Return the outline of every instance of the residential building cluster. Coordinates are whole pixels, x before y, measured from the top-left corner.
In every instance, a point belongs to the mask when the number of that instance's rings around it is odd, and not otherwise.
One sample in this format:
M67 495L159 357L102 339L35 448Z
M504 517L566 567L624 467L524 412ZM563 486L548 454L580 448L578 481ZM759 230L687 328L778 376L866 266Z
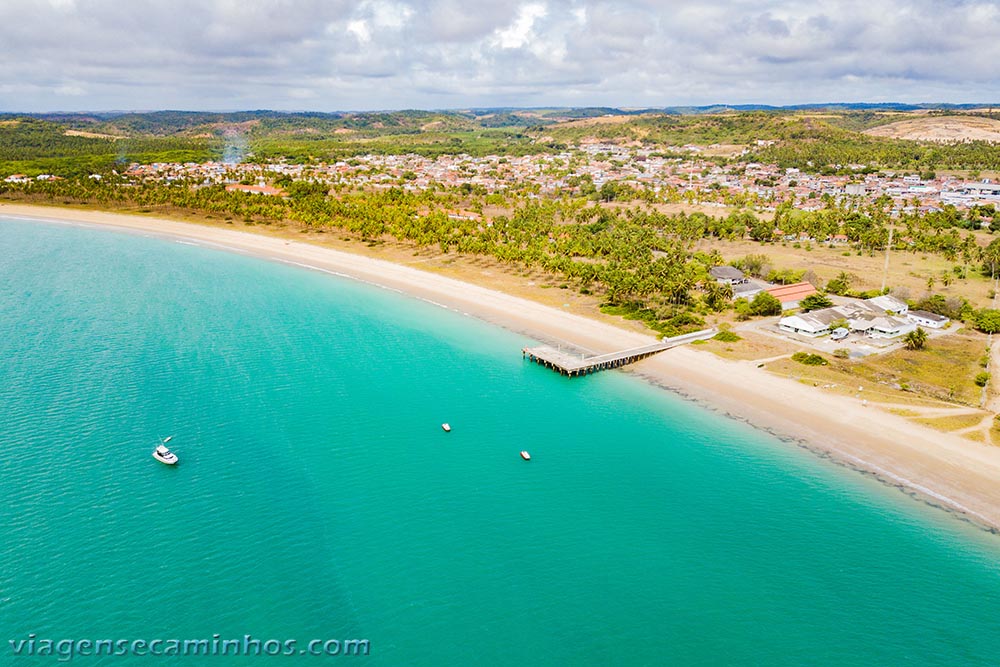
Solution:
M871 201L888 196L897 211L929 212L950 204L960 209L991 205L1000 209L1000 183L972 182L947 176L925 179L913 173L875 173L862 175L865 165L848 165L858 172L853 176L822 176L755 162L737 162L723 166L701 156L695 145L664 150L589 142L558 154L541 154L525 156L491 156L447 155L431 158L413 154L395 155L363 155L330 163L291 164L280 162L263 164L218 162L175 164L171 163L133 164L123 175L132 181L185 182L197 185L239 183L265 186L282 177L369 189L400 187L411 190L468 186L485 193L524 192L531 196L551 196L598 190L608 183L619 183L641 190L649 190L662 199L711 205L746 204L767 211L786 201L803 210L819 210L828 201ZM7 183L33 180L21 174L6 176ZM281 194L280 190L261 190L261 194Z
M891 295L884 295L868 299L850 299L841 304L827 308L791 315L779 320L778 326L781 331L813 338L833 333L839 329L849 333L875 338L897 338L915 330L918 326L939 330L949 324L949 318L922 310L910 311L906 302Z

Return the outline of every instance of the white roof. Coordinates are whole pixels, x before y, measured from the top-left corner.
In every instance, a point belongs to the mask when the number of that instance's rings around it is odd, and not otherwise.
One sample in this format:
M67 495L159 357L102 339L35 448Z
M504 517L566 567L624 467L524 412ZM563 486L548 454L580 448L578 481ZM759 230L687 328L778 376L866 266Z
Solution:
M908 305L903 301L891 295L883 295L866 300L884 311L900 312L908 310Z
M828 328L830 321L836 318L818 317L814 315L823 311L816 311L816 313L805 313L782 318L779 322L779 326L784 326L796 329L815 332L822 331Z
M920 310L909 311L909 317L914 318L918 318L934 322L941 322L950 321L948 317L927 311Z
M907 326L911 326L908 321L899 318L888 316L878 317L871 320L871 327L879 331L889 332L898 330Z

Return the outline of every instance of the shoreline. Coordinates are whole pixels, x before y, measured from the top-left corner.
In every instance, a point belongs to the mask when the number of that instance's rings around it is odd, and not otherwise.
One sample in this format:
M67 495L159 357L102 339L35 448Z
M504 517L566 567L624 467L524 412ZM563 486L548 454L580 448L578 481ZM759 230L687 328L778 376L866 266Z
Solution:
M682 345L627 367L627 373L729 417L737 419L843 465L870 475L928 504L943 509L992 532L1000 534L1000 449L921 426L853 398L828 394L789 379L774 376L750 362L724 360L711 353ZM639 346L656 341L651 335L625 329L533 301L400 264L304 242L218 226L160 218L61 207L0 203L0 217L76 224L149 235L249 255L346 277L412 296L547 343L559 343L599 353Z

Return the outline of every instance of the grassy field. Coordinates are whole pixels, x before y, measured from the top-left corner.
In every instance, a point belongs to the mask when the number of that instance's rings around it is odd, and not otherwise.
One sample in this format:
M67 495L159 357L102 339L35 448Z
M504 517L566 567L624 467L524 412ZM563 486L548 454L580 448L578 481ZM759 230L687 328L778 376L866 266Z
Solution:
M828 366L809 366L787 359L767 363L767 368L775 373L802 381L853 395L859 394L858 387L862 387L863 398L873 401L896 404L938 405L947 404L979 407L981 390L974 382L975 375L983 370L981 363L985 355L986 335L970 332L934 338L925 349L917 351L902 348L880 355L872 355L859 360L841 360L827 356ZM794 351L794 344L788 343L786 351Z
M774 269L812 270L824 285L843 271L853 275L852 288L861 291L881 288L886 255L880 253L873 255L817 243L809 245L786 243L763 244L749 240L734 242L707 239L698 242L694 249L707 252L717 248L727 262L751 254L767 254ZM993 283L979 273L977 265L966 266L966 278L956 278L952 268L962 263L948 261L939 255L905 253L894 251L890 256L886 285L905 298L918 299L928 293L928 279L934 278L932 292L946 296L963 296L976 308L991 306ZM994 238L986 232L977 232L977 241L982 245L986 245ZM942 275L949 273L951 284L943 285Z
M732 342L725 342L718 340L711 340L705 341L700 345L700 349L704 349L712 352L723 358L747 361L760 360L789 355L796 351L786 342L778 339L749 332L739 331L740 341Z
M933 339L925 349L917 351L902 349L883 355L878 355L866 358L862 361L849 364L853 375L881 385L896 386L926 397L978 407L982 390L972 380L983 368L980 363L985 354L986 336L975 333L960 333Z

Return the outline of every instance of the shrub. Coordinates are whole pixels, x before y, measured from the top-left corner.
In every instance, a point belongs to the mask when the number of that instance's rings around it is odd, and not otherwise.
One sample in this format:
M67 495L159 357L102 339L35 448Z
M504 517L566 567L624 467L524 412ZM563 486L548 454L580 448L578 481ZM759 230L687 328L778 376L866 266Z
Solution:
M743 298L739 298L734 301L734 310L736 314L737 320L743 321L748 320L752 316L751 305L747 299Z
M813 294L802 299L799 303L801 309L805 312L831 307L834 303L827 297L820 294Z
M984 371L977 374L974 379L975 384L980 387L985 387L988 383L992 374Z
M767 292L759 292L750 303L750 313L757 316L777 315L781 314L782 310L781 302L775 297Z
M731 262L731 265L754 277L762 278L770 271L768 256L763 254L749 254L744 257Z
M929 295L919 300L915 305L917 309L923 310L945 316L955 320L962 319L969 309L969 304L964 298L955 296L948 297L938 294L933 295Z
M791 358L792 360L805 365L818 366L827 365L829 362L821 356L817 354L813 354L799 351L793 354Z
M743 339L740 336L730 331L719 331L713 338L722 342L736 342Z
M848 359L850 356L850 351L845 348L839 348L833 351L833 356L840 359Z
M839 295L843 295L847 293L855 277L846 272L841 272L838 276L827 283L826 291ZM844 253L845 255L849 255L851 253Z
M985 333L995 333L1000 332L1000 310L992 309L982 309L975 314L975 325L978 330Z

